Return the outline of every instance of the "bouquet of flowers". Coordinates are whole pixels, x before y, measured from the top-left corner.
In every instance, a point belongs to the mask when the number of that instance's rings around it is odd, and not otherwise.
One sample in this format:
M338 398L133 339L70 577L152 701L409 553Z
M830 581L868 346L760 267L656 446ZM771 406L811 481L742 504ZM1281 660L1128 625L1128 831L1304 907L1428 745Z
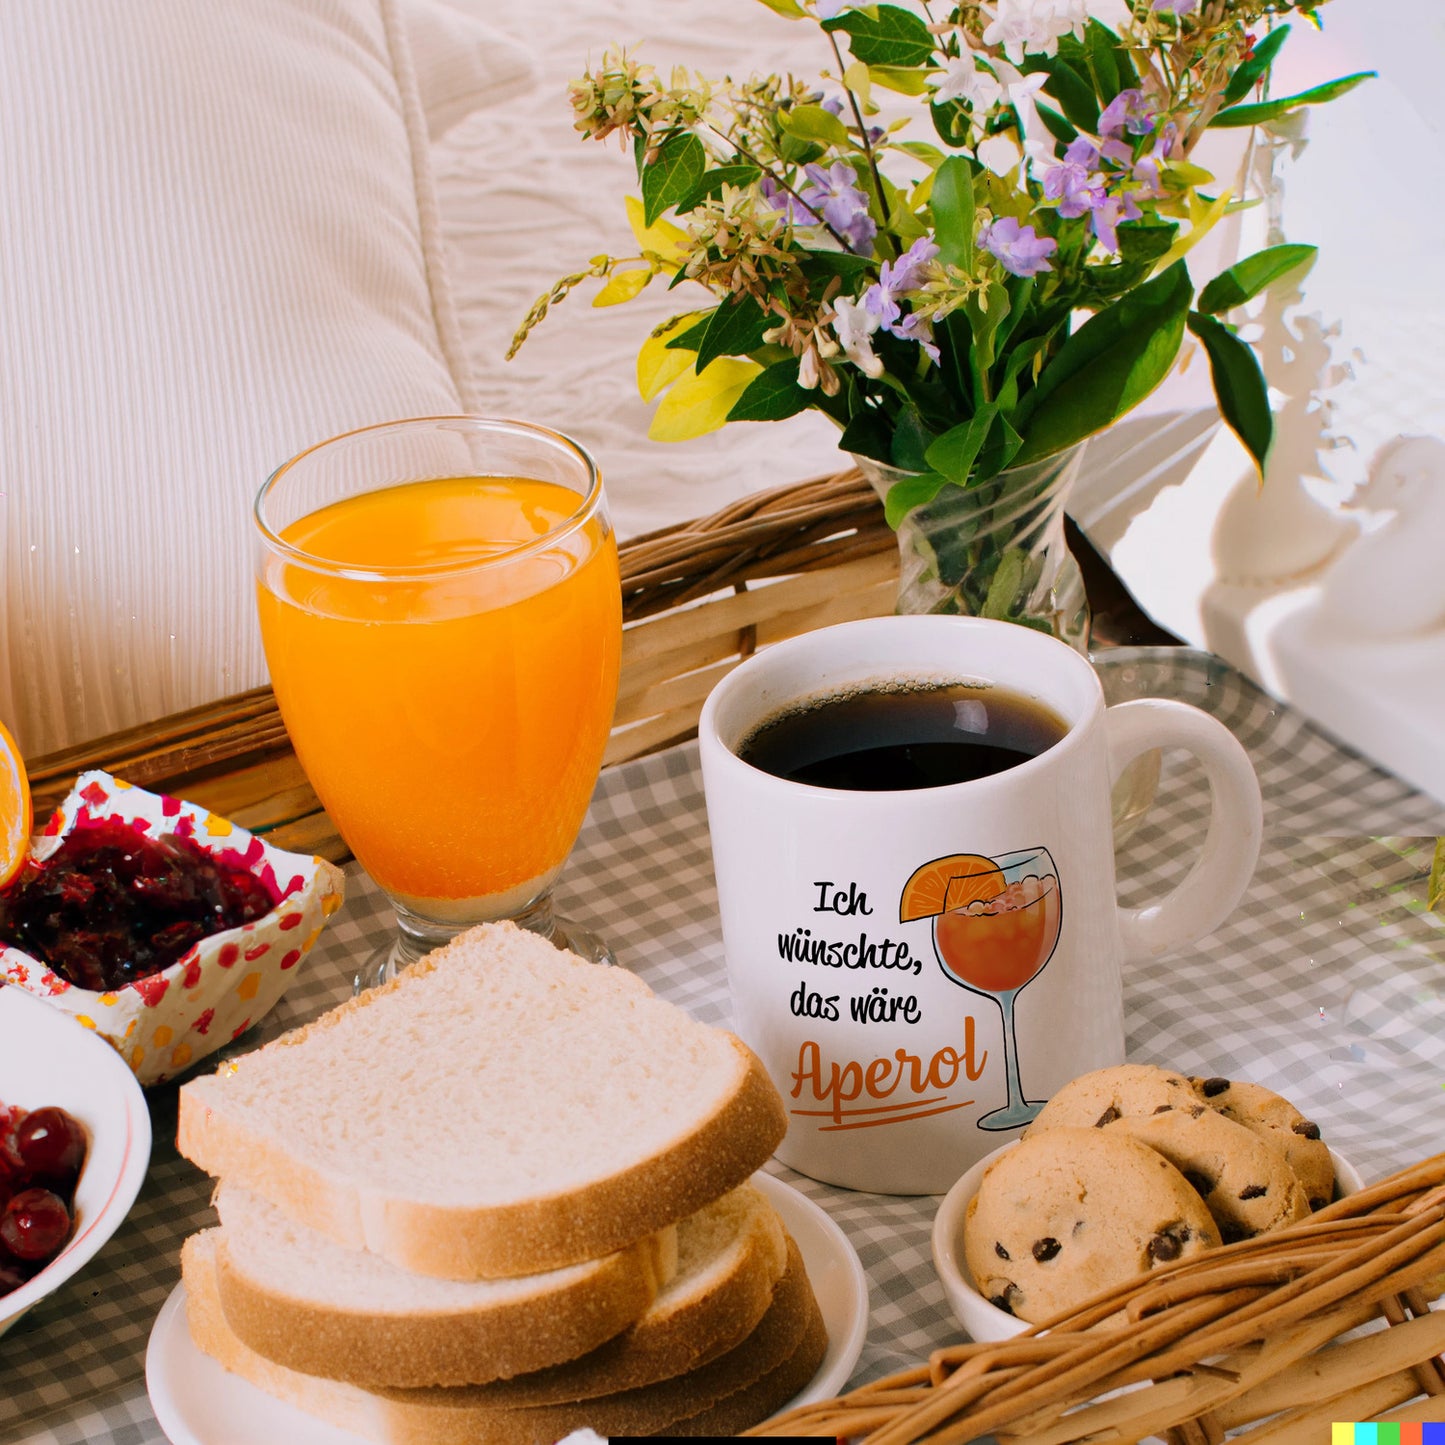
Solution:
M1294 14L1313 24L1322 0L1116 0L1113 27L1087 12L1085 0L965 0L950 7L822 0L760 0L777 13L821 28L822 82L777 74L719 83L676 71L667 80L625 52L611 52L570 88L577 129L590 138L620 137L634 152L640 193L626 200L639 251L630 257L601 256L541 297L522 324L513 351L559 299L591 276L604 281L594 305L627 302L654 280L701 283L708 303L681 311L642 342L637 373L644 398L660 398L650 435L676 441L734 421L777 420L814 406L839 424L841 448L883 467L890 525L951 487L973 488L1062 453L1132 409L1170 372L1188 328L1207 352L1222 415L1262 468L1273 432L1266 384L1256 357L1229 322L1229 313L1314 256L1313 246L1278 244L1241 260L1197 288L1185 254L1224 214L1242 204L1190 158L1207 128L1255 126L1341 94L1367 77L1357 74L1287 97L1268 98L1267 81Z

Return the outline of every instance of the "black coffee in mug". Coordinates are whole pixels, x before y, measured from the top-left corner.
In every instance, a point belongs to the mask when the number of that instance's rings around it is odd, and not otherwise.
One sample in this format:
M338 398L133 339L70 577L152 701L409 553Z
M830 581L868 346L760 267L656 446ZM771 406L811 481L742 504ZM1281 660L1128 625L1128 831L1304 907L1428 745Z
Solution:
M1067 724L1047 705L1009 689L975 683L930 683L901 681L814 698L765 721L746 738L737 752L744 762L781 779L822 787L861 791L892 791L938 787L998 774L1044 752L1065 735Z

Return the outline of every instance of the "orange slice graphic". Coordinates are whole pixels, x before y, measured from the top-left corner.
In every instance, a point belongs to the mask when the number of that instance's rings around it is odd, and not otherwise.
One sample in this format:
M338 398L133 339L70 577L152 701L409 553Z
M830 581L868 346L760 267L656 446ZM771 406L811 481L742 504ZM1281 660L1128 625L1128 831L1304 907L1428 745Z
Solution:
M27 773L18 747L8 730L0 723L0 888L9 883L19 870L27 855L32 827L32 803Z
M900 900L900 923L941 915L946 909L962 907L975 900L987 900L1004 891L1005 883L1002 872L992 859L980 855L956 854L933 860L916 869L905 885Z

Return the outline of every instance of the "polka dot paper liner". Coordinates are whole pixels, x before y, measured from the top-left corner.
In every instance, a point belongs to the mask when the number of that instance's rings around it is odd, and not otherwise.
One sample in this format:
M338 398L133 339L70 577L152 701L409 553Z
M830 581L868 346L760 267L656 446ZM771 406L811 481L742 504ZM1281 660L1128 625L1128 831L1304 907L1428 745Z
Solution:
M0 980L40 996L113 1044L143 1085L164 1082L240 1035L275 1006L343 897L343 873L324 859L284 851L200 806L150 792L98 770L84 773L31 846L32 857L44 858L79 821L122 822L153 836L178 833L187 836L229 866L241 866L256 875L279 901L263 918L201 938L172 965L105 993L79 987L16 948L0 948Z

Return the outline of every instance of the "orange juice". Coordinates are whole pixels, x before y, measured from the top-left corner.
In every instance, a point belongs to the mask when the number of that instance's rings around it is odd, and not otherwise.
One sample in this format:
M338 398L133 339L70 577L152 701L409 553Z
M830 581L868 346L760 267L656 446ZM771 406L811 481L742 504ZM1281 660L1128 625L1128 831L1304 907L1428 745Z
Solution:
M351 497L303 517L280 531L283 541L328 565L314 568L279 554L265 557L258 588L261 628L276 697L302 766L341 834L372 877L397 900L437 914L453 903L458 918L501 916L517 911L551 883L575 840L596 780L616 698L621 638L620 586L615 538L599 513L568 526L581 507L580 494L553 482L489 477L414 482Z

